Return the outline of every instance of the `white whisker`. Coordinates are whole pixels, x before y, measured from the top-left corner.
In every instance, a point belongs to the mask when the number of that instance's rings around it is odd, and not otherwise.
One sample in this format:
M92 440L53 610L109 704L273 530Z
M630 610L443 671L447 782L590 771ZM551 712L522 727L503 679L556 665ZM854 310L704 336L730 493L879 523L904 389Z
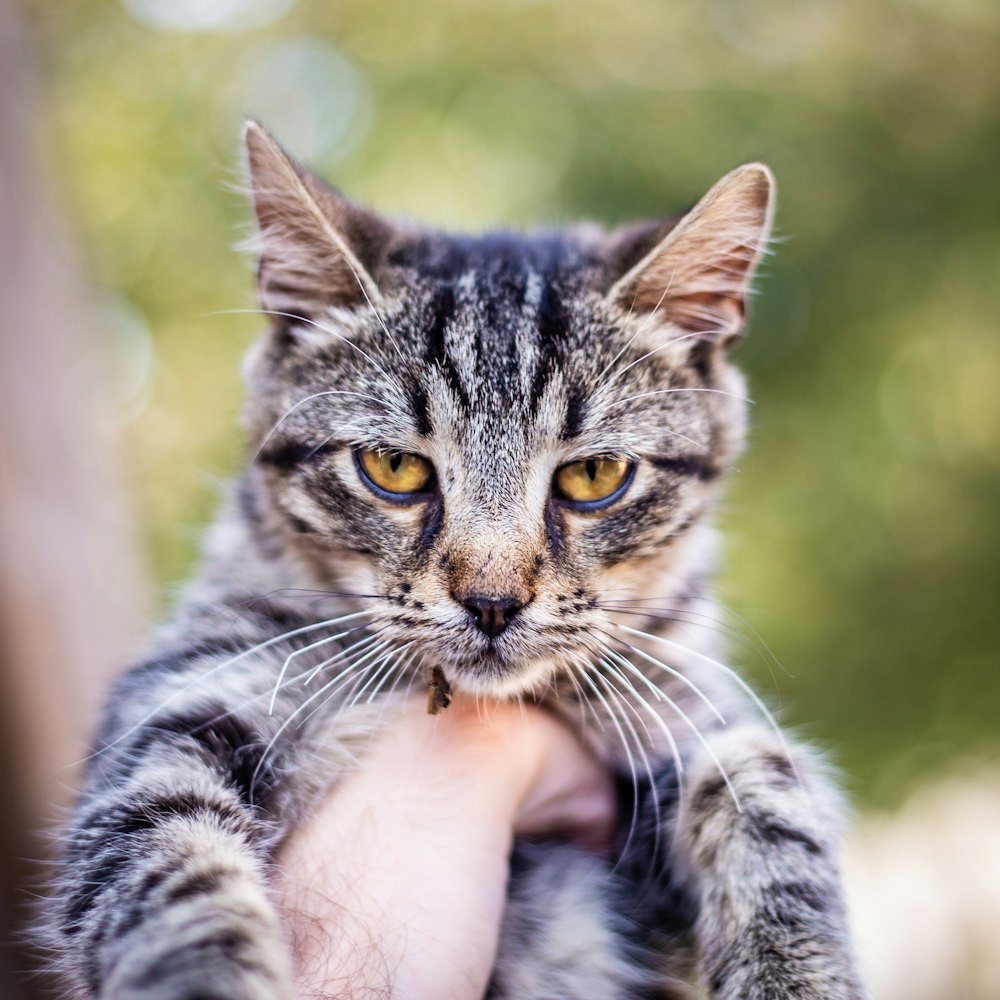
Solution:
M647 779L655 805L656 821L655 837L657 847L660 822L659 801L649 758L635 727L624 710L625 705L645 725L634 706L624 699L606 676L600 670L594 669L593 676L601 685L618 708L623 724L627 727L634 740L636 750L645 769ZM621 853L623 857L637 830L639 814L638 774L635 775L632 815L628 831Z
M652 656L640 648L611 635L606 632L602 632L610 639L621 644L655 666L673 676L690 688L704 703L717 718L721 724L726 725L726 720L722 714L707 695L692 681L680 671ZM620 629L632 631L626 626L611 622L612 626ZM638 675L649 681L641 672L637 671ZM661 690L654 686L655 691Z
M369 615L371 613L361 611L314 623L290 630L257 644L238 654L217 664L205 673L199 674L166 697L152 710L113 740L96 749L76 764L81 764L110 750L156 716L177 698L190 691L198 685L209 681L222 670L248 657L299 635Z
M683 341L698 338L702 338L711 331L696 331L669 340L659 345L615 372L611 378L604 384L608 387L629 370L643 361L661 351Z
M636 707L629 699L629 695L641 704L645 701L629 681L606 660L602 659L601 664L609 669L622 683L625 692L620 692L611 684L611 678L603 677L604 682L610 694L617 693L616 702L624 703L643 727L649 746L653 747L653 740L645 720ZM629 725L636 737L637 749L645 767L654 807L654 856L659 851L661 830L663 820L659 793L649 756L639 740L634 727ZM680 810L682 790L679 760L674 747L671 747L672 759L678 783L678 810Z
M327 390L312 394L298 401L286 410L263 439L252 457L250 462L255 462L260 456L264 448L286 419L300 407L313 400L325 397L343 395L367 399L383 405L385 401L369 394L343 390ZM324 443L330 440L329 436Z
M638 788L638 775L636 770L633 756L624 732L614 711L591 678L592 664L581 657L577 662L582 668L580 674L582 678L604 707L620 739L632 779L634 804L633 811L633 820L621 852L623 856L630 845L635 832L635 818L637 814L639 797Z
M581 732L585 730L586 726L586 717L585 710L589 706L601 731L605 733L606 729L599 715L594 711L574 674L572 670L567 670L564 675L570 680L574 688L577 698L577 702L580 713L580 728Z
M370 297L367 289L363 280L362 280L348 254L342 254L344 259L356 280L361 291L367 303L382 329L393 346L399 358L403 359L403 354L397 342L389 330L383 318Z
M241 309L219 310L205 314L210 316L247 314L283 317L307 324L342 341L362 356L378 371L384 376L389 384L395 384L398 388L398 382L383 369L373 358L350 339L334 329L305 316L285 311L261 309Z
M672 639L635 629L629 626L617 624L616 627L637 636L656 641L677 649L723 671L749 698L765 719L781 744L782 749L794 771L794 761L784 736L775 718L766 705L753 689L737 672L727 665ZM630 647L648 659L648 655L636 647Z
M734 618L742 625L749 630L751 634L770 659L771 663L787 676L791 677L792 675L781 662L751 622L732 608L721 602L718 598L714 598L714 603L718 604L723 611ZM707 601L704 597L696 600ZM772 674L772 681L776 681Z
M598 380L603 379L605 374L647 328L651 323L655 322L656 314L662 304L665 300L673 283L674 273L671 274L655 306L649 310L636 330L601 373ZM632 314L638 295L638 289L631 302L626 321ZM604 384L610 384L622 372L618 372Z
M374 656L378 656L392 645L390 640L379 640L367 647L352 664L356 667L362 665ZM306 684L310 683L321 671L339 660L346 659L342 651L324 661L315 668L306 680Z
M297 717L311 704L328 693L332 695L338 689L333 686L353 673L358 673L358 680L377 667L382 659L377 659L359 671L360 663L352 663L334 677L328 681L293 710L290 714L281 724L272 736L264 750L255 768L251 778L251 789L253 788L259 773L279 738ZM391 655L395 650L390 649L385 655ZM348 683L349 679L342 682Z
M365 647L369 647L380 640L379 636L385 631L385 625L367 634L353 643L331 655L311 668L305 678L305 684L310 685L316 677L329 666L354 653L360 653Z
M289 666L294 658L319 646L345 637L368 627L367 623L347 630L342 631L332 636L319 640L291 653L285 660L276 679L272 696L268 710L268 715L273 713L275 702L278 692Z
M666 703L690 729L709 756L722 777L738 811L742 814L743 810L741 804L727 773L714 750L697 726L678 704L667 696L661 690L661 695ZM620 654L606 647L607 652L623 665L627 664L634 668L633 664ZM663 727L666 735L670 732L659 713L654 711L649 707L651 717Z
M753 400L724 390L702 387L678 387L651 391L622 398L614 401L611 405L619 405L631 401L651 396L675 393L692 392L698 392L724 395L733 398L751 405L755 405Z
M386 676L384 680L379 683L369 696L367 700L367 704L372 704L379 691L389 676L395 673L395 679L386 694L385 705L389 702L400 680L404 674L406 668L417 655L417 651L413 648L408 656L400 659ZM413 646L414 642L407 645Z
M663 733L667 741L673 760L679 788L681 784L683 772L683 760L672 731L666 721L635 689L633 685L624 678L620 671L615 672L629 685L638 701L645 707ZM614 658L623 666L649 686L654 696L676 710L676 707L670 698L625 657L616 654L607 644L601 643L602 651Z
M767 666L775 683L773 667L790 677L791 675L759 633L747 619L714 598L710 600L706 598L690 597L685 599L692 602L698 601L712 606L719 605L726 615L730 616L750 634L748 635L722 617L682 607L651 606L651 602L669 600L671 598L657 597L645 598L633 597L628 599L622 598L599 604L600 609L608 612L661 621L678 626L682 624L716 628L729 634L742 643L749 644ZM635 587L622 587L603 591L599 594L611 594L614 590L634 592ZM678 617L683 615L694 622Z
M372 693L375 694L398 664L398 660L395 663L391 661L385 661L385 665L380 670L373 674L353 697L351 705L354 706L369 686L387 666L388 671ZM411 642L392 650L392 654L400 654L414 644Z
M641 695L615 665L602 656L596 664L605 669L620 680L627 689L637 700L641 700ZM647 744L651 747L655 746L655 742L644 718L637 713L631 702L626 702L631 711L635 714L645 734Z

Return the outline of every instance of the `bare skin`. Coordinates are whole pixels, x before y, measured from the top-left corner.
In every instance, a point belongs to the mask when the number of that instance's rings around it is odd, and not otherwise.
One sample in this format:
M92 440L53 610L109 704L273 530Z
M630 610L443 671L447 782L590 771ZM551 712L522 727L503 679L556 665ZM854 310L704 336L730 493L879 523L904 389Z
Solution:
M502 704L479 707L459 696L445 712L429 717L424 698L407 706L396 724L388 727L359 770L337 787L312 819L289 839L279 859L284 869L280 904L293 941L301 997L371 998L392 996L393 1000L479 1000L485 991L496 952L508 876L508 858L514 835L560 835L599 852L608 846L614 821L614 797L610 778L565 727L537 707Z

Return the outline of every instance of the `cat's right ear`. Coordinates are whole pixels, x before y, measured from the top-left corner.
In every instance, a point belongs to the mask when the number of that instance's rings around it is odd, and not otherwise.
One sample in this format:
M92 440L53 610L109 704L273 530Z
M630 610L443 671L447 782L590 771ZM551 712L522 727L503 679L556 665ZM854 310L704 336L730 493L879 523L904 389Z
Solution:
M244 127L243 142L250 195L257 223L257 238L252 245L259 254L258 276L261 305L264 310L311 318L331 307L351 308L369 305L378 308L381 298L374 275L383 250L391 238L391 229L381 218L352 203L286 154L273 137L260 124L249 120Z

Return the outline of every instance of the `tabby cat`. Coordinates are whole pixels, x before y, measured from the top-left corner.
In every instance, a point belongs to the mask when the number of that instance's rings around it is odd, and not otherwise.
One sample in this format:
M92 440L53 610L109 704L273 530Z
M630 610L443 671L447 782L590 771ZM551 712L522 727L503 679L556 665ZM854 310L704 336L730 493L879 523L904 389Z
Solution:
M353 204L287 156L267 132L250 122L244 143L259 238L259 295L270 327L248 361L250 458L209 538L200 575L146 659L123 675L111 693L70 828L48 923L52 945L73 995L121 1000L279 1000L293 996L290 957L265 882L275 848L354 761L409 689L430 683L487 697L535 699L564 718L622 781L622 831L612 861L557 844L515 846L501 948L488 996L516 1000L571 1000L704 995L720 998L862 998L848 939L836 857L841 806L821 763L805 749L788 746L762 704L721 657L719 619L708 590L716 554L710 512L744 437L744 383L727 356L743 332L750 279L768 238L773 207L773 176L759 163L736 168L684 216L605 232L590 223L558 232L456 236L388 220Z

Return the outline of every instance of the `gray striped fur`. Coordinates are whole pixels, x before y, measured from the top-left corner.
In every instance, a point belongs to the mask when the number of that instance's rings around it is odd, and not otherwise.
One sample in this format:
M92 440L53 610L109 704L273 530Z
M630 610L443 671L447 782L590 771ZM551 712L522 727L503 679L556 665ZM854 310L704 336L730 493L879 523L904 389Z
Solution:
M490 996L520 1000L686 996L854 999L864 995L852 963L836 861L840 806L822 764L804 748L789 748L725 664L709 587L716 547L709 516L724 473L742 447L744 387L726 352L742 332L748 285L770 227L772 182L766 168L752 164L731 173L683 218L605 233L592 225L550 234L454 237L384 220L348 202L284 155L263 129L250 124L245 137L259 238L261 299L271 327L248 362L250 460L209 536L200 574L144 661L125 673L111 693L71 826L45 930L56 964L77 997L242 1000L293 996L291 961L267 888L274 849L392 718L399 699L438 665L454 688L487 697L532 697L564 716L621 780L624 819L613 864L558 845L520 845L512 862L510 900ZM602 510L578 511L553 495L552 472L564 462L613 453L634 460L634 476L621 498ZM382 445L423 455L435 465L435 488L416 504L399 505L374 495L358 474L355 449ZM469 593L516 597L520 610L510 628L491 640L475 627L463 603Z

